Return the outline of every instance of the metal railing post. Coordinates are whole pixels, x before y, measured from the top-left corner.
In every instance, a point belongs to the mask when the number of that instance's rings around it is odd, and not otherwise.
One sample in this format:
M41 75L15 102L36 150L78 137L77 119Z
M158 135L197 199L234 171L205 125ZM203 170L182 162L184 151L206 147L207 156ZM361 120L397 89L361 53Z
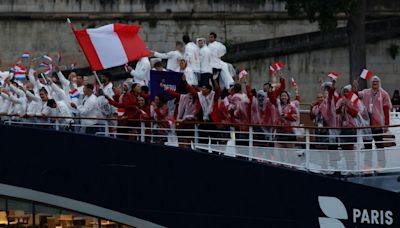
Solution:
M60 120L56 119L55 124L56 125L55 128L56 131L59 131L59 121Z
M310 129L308 128L305 129L306 137L306 147L305 151L306 165L306 169L309 170L310 164Z
M251 125L249 128L249 160L252 160L253 156L253 128Z
M143 142L145 141L145 123L143 122L141 122L141 135L140 133L141 136L140 141Z
M195 133L194 131L194 145L195 149L197 148L198 144L199 133L198 130L198 126L196 123L194 126Z
M105 129L104 134L105 136L109 136L110 134L109 135L109 130L108 121L105 121Z
M150 125L151 129L150 132L151 130L151 135L150 142L153 143L154 141L154 136L153 138L154 129L153 131L154 125L152 121Z
M356 157L356 171L361 172L361 150L363 142L362 134L361 129L357 129L357 140Z

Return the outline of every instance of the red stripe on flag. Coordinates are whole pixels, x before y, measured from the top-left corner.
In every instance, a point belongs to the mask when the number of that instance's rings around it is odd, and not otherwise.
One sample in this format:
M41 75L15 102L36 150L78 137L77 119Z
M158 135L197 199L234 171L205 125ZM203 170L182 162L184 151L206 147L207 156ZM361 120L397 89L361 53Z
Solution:
M102 65L95 48L94 47L93 43L92 43L89 35L86 30L76 30L78 31L74 31L74 33L91 67L93 71L103 70L104 68Z
M140 26L134 25L114 24L114 30L117 34L121 42L127 56L129 62L132 61L137 60L143 57L146 57L151 56L151 53L147 50L146 45L143 41L138 33L140 29Z

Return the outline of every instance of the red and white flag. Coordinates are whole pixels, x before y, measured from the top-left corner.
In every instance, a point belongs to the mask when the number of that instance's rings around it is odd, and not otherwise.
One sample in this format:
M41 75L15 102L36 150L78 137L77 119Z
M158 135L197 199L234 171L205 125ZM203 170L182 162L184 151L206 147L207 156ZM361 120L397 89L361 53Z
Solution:
M295 78L291 78L291 86L293 87L297 87L297 84L295 80L293 79Z
M351 91L350 93L349 91L347 98L354 104L352 105L357 105L357 104L359 100L359 98L355 93Z
M51 57L47 54L46 54L41 57L49 61L50 62L52 62L53 61Z
M119 108L118 107L117 112L118 117L122 117L125 113L125 109L123 108Z
M174 118L170 117L166 117L165 120L168 121L169 124L171 125L175 125L176 124L176 120Z
M280 61L276 62L275 62L270 65L269 69L269 73L272 75L273 75L277 72L283 69L284 65L284 63Z
M93 71L96 71L123 65L131 61L137 60L143 57L150 56L151 54L147 49L145 44L138 33L141 27L137 25L115 24L110 24L95 29L75 30L74 33Z
M22 53L24 54L21 55L21 59L22 58L26 59L30 57L30 53L26 51Z
M43 74L48 75L52 73L52 68L50 64L49 68L46 68L43 73Z
M248 72L242 67L241 66L239 73L239 81L240 81L247 77L248 76Z
M276 72L275 68L271 65L270 64L269 71L270 75L274 75Z
M76 66L76 62L72 62L74 63L71 63L70 68L72 70L74 70Z
M26 75L27 69L22 65L17 63L14 67L14 76L16 80L24 80L26 79Z
M283 62L278 61L278 62L273 63L273 66L276 70L277 71L281 70L284 66Z
M366 69L363 69L363 70L360 75L360 78L362 78L366 80L370 80L372 76L372 72Z
M338 73L334 71L332 71L329 75L328 73L328 77L331 78L336 81L339 77L339 73Z
M49 67L49 64L47 62L43 61L39 64L39 67Z

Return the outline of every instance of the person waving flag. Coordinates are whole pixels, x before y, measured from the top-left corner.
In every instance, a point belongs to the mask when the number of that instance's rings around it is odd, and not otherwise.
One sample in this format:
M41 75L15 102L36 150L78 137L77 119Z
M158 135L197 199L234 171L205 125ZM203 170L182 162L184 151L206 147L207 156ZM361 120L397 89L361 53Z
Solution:
M92 29L76 30L71 26L76 37L93 71L97 71L123 65L129 62L137 60L143 57L151 56L151 52L147 50L146 46L139 34L140 26L136 25L118 24L110 24L98 28Z

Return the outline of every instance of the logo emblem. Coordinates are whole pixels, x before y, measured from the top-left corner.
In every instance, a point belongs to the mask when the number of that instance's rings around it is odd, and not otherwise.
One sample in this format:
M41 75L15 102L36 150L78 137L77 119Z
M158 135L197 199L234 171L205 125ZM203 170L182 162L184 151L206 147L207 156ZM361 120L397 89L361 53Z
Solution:
M345 228L344 224L338 219L348 220L348 216L346 208L344 205L338 198L325 196L319 196L318 199L319 205L322 211L326 217L321 217L317 218L319 219L320 228Z

